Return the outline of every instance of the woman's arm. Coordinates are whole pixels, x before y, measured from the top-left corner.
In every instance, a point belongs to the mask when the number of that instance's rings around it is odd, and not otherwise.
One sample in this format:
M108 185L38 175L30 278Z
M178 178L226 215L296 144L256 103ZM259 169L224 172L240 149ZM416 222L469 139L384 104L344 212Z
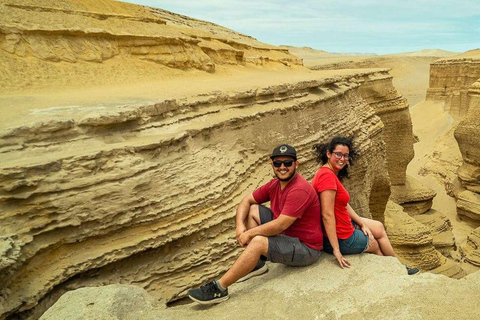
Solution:
M327 236L331 245L333 249L333 253L342 268L346 267L350 267L350 262L344 258L339 249L338 240L336 230L336 224L334 211L334 207L336 191L334 190L325 190L320 193L320 199L322 211L322 218Z

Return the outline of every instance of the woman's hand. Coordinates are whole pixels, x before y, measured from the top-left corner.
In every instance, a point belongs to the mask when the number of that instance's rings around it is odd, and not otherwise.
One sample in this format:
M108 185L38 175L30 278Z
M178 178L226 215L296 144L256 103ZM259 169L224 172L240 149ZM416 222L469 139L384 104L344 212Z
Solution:
M350 262L346 259L344 258L339 249L334 249L333 253L339 263L340 266L343 270L346 266L346 268L350 268Z
M367 235L369 238L369 245L371 245L375 239L371 231L366 225L367 224L363 224L363 227L362 225L361 229L365 235Z

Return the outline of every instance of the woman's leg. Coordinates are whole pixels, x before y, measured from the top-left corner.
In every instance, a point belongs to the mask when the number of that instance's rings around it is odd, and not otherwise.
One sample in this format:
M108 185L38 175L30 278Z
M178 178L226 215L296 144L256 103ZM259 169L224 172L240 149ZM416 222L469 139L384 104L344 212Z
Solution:
M381 250L378 242L375 238L372 242L372 240L370 240L366 250L363 252L372 253L381 256L383 256L384 255Z
M362 217L362 219L372 233L377 243L377 245L374 242L371 250L375 251L370 251L370 244L366 251L374 253L379 254L376 252L380 251L380 255L391 256L395 256L395 254L392 246L387 235L384 227L382 223L378 221L365 218ZM376 246L379 248L377 250Z

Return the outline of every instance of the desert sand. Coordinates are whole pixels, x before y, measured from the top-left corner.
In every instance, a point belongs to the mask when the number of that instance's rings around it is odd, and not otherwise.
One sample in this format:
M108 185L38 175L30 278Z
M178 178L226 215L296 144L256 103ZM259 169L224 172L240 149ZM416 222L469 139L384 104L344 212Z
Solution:
M51 0L1 0L0 5L0 264L0 318L38 319L45 312L44 319L62 319L69 308L80 309L78 319L119 318L201 318L213 315L227 318L247 309L246 319L259 316L286 318L293 316L336 318L347 316L381 319L386 317L435 319L444 316L468 319L479 312L475 289L478 284L480 217L478 172L478 135L480 59L478 50L460 54L434 49L383 56L335 54L309 48L275 47L218 25L157 9L108 0L55 1ZM286 141L298 147L301 174L310 180L318 167L311 152L312 145L336 135L353 136L361 155L345 185L352 195L351 204L360 215L383 221L400 260L363 255L352 257L355 267L344 273L327 254L315 267L300 269L273 266L268 276L232 288L232 300L217 309L199 309L189 305L166 308L185 298L187 290L221 275L242 251L235 242L234 221L235 207L242 197L272 178L267 159L273 147ZM303 296L312 308L282 309L286 300ZM280 310L264 309L265 295L277 289ZM403 275L403 262L419 267L423 274L415 280ZM133 292L139 309L129 303L124 292ZM87 310L91 296L99 297L97 307ZM99 287L97 291L81 290L86 287Z

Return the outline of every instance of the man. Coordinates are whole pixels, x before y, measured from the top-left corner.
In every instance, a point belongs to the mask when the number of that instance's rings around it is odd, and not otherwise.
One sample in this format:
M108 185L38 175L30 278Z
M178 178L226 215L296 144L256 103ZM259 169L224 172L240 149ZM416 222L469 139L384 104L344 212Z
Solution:
M318 260L323 244L323 236L320 223L320 206L317 194L313 188L300 174L296 173L299 164L297 160L295 148L289 145L280 145L273 150L271 157L271 164L276 177L272 180L244 198L237 208L236 217L236 234L237 240L245 249L233 265L219 280L210 282L197 289L190 290L188 294L191 299L202 304L209 304L218 303L228 299L228 286L240 280L246 280L252 276L261 274L267 271L264 259L274 262L294 266L305 266L313 263ZM269 201L272 209L259 205Z

